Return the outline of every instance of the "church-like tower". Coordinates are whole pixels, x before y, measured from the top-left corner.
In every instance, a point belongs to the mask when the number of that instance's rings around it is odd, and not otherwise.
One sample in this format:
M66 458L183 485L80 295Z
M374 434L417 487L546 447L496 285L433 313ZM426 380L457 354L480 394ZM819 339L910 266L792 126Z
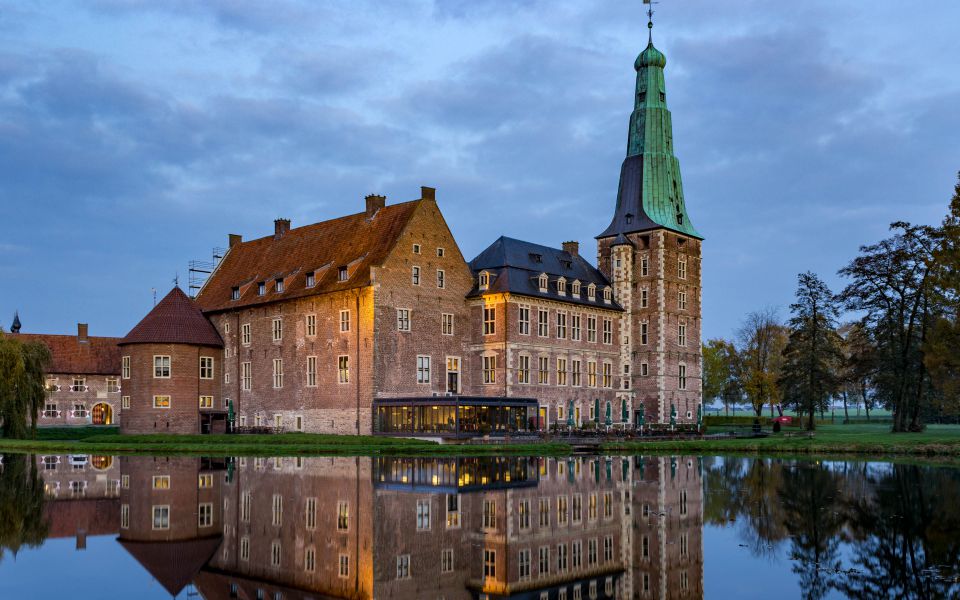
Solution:
M676 412L676 423L696 423L702 399L701 372L701 236L693 226L686 209L678 159L674 156L671 116L667 108L664 78L665 55L653 46L652 39L634 63L637 73L634 109L630 118L626 157L622 165L615 213L609 226L598 237L598 267L613 284L616 301L627 311L620 330L620 394L631 407L634 424L643 408L645 423L669 424L672 412Z

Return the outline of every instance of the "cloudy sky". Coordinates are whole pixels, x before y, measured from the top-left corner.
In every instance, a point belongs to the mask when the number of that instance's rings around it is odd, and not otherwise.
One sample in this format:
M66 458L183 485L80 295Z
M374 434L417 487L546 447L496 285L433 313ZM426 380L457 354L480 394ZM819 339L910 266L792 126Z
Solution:
M439 204L468 259L502 234L551 245L577 238L593 256L593 237L607 225L612 214L634 84L633 60L647 41L641 0L393 0L387 1L131 0L0 0L0 322L7 328L15 308L31 332L73 332L77 321L89 321L93 335L124 335L152 305L152 288L164 295L176 274L186 283L188 260L206 258L234 232L250 239L271 233L274 217L290 217L296 226L358 211L367 193L383 193L393 202L418 198L420 185L437 186ZM704 236L704 336L730 336L747 310L790 304L798 271L815 270L840 287L836 273L862 244L879 240L892 220L934 223L942 219L960 163L960 4L955 0L895 1L664 0L658 7L654 41L667 56L667 84L690 217Z

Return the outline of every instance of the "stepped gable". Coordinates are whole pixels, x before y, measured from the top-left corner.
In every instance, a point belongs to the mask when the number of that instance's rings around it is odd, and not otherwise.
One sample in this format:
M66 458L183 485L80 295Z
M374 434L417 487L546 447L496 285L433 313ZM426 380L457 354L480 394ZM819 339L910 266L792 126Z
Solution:
M163 343L223 347L223 342L219 334L194 301L189 298L180 288L175 287L119 342L120 345L150 343Z
M372 213L363 212L297 228L283 229L272 235L254 240L234 243L195 299L205 313L266 304L272 302L367 286L371 284L371 268L383 264L422 199L382 207ZM341 281L339 277L339 267L347 267L347 280ZM315 285L307 287L307 275L313 273ZM265 282L265 295L258 294L259 282ZM278 278L284 282L282 292L275 289ZM232 299L233 288L238 288L239 299Z
M49 348L52 361L46 372L54 374L89 375L118 375L121 371L121 356L118 344L122 338L110 337L88 337L82 338L72 335L42 334L21 334L16 334L16 338L22 342L41 342Z
M138 562L175 598L193 579L207 563L222 543L222 535L214 537L179 541L140 541L118 540L127 551Z

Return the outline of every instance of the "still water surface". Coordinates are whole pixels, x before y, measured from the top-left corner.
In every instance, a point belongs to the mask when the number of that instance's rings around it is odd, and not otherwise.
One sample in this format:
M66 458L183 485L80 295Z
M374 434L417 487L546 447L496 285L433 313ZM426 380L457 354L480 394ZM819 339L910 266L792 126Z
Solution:
M0 472L0 598L180 598L276 600L397 598L575 600L698 598L955 598L960 596L960 470L891 463L828 462L685 456L538 458L250 458L35 456L7 454Z

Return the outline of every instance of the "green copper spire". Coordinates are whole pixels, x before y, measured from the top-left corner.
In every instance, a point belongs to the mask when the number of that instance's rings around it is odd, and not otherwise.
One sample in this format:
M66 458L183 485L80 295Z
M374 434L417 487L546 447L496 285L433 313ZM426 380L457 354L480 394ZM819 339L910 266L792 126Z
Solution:
M610 237L623 233L665 228L703 239L692 225L685 206L679 162L673 153L672 121L670 112L667 108L664 75L667 57L652 44L652 34L649 43L636 59L634 67L637 72L634 109L630 117L626 156L621 172L616 211L612 223L598 238Z

